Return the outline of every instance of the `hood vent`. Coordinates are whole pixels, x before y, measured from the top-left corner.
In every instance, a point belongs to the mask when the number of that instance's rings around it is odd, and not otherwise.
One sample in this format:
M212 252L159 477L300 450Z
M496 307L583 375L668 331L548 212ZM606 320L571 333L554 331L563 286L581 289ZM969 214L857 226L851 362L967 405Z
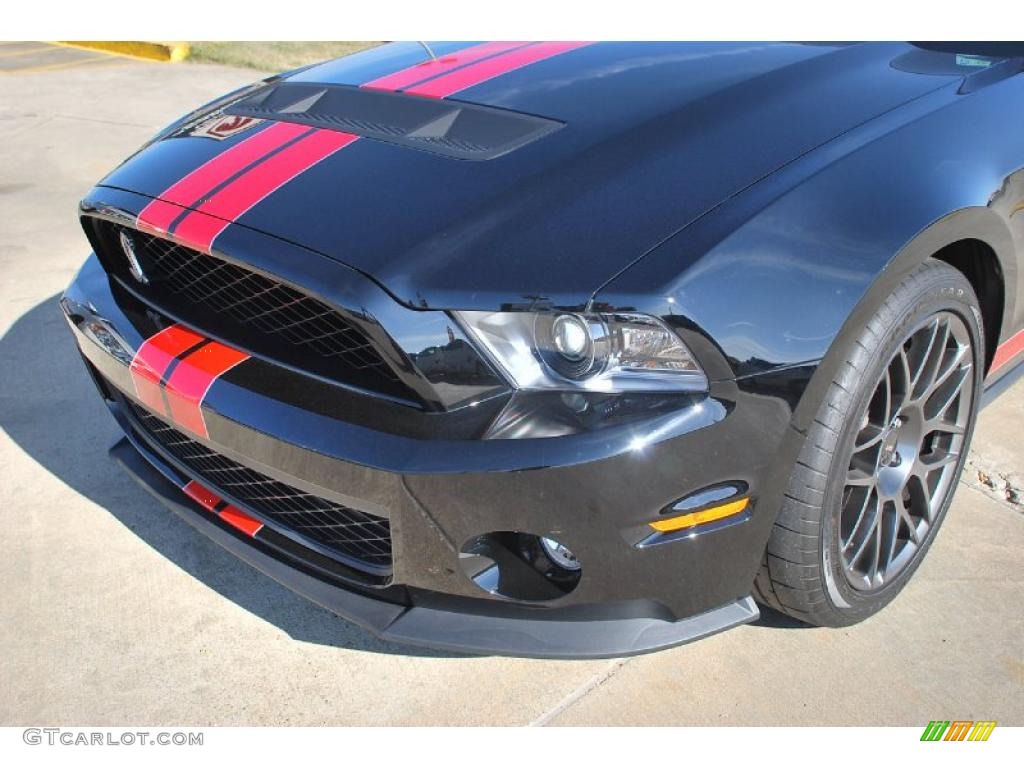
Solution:
M296 123L359 135L459 159L472 160L489 160L508 153L563 127L561 122L511 111L462 102L429 98L367 88L324 84L285 82L276 83L247 96L223 110L226 114Z

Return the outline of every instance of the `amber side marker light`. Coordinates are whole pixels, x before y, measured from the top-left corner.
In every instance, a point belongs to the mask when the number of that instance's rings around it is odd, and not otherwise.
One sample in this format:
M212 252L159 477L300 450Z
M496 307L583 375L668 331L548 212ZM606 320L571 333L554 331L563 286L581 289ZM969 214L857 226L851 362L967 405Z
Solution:
M656 531L666 533L693 527L723 519L740 513L746 509L749 502L748 497L739 500L702 510L670 518L650 522L649 526Z

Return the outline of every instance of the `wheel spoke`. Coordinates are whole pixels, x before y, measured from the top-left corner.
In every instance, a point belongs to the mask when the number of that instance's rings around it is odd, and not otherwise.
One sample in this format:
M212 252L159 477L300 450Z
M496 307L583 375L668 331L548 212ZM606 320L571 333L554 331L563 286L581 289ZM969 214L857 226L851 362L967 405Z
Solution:
M870 507L875 492L874 488L861 489L862 497L858 502L853 503L854 495L853 490L844 502L844 511L848 509L857 509L856 517L844 541L841 534L841 543L844 550L848 549L852 544L854 536L858 531L863 523Z
M927 478L932 472L956 463L959 458L959 454L943 451L918 457L918 469L913 473L920 477Z
M901 345L894 361L896 368L900 375L902 390L898 408L903 408L910 396L912 391L912 380L910 363L905 345Z
M916 371L912 373L909 399L916 399L916 395L923 374L927 366L928 361L938 333L938 320L930 322L927 328L920 331L914 336L929 334L926 342L915 339L912 343L912 349L916 349L917 345L921 343L926 343L923 353L916 365Z
M873 486L876 481L876 477L872 474L858 468L851 468L848 472L845 484L848 486Z
M882 545L882 533L881 516L882 506L879 504L879 511L875 518L875 523L872 530L872 534L869 538L872 543L872 549L871 566L867 576L869 586L874 585L875 581L878 577L880 565Z
M863 505L844 549L849 552L848 561L851 567L858 562L865 549L872 540L874 532L877 527L881 505L876 493L872 491L867 494Z
M888 425L896 414L892 410L893 402L892 381L889 368L887 367L884 374L883 379L884 402L883 409L883 424Z
M883 428L869 424L857 437L862 437L866 431L871 435L865 440L856 444L854 450L855 453L859 453L874 447L884 439L886 433Z
M948 323L936 321L928 346L916 379L913 391L913 399L918 400L926 396L931 390L934 383L935 377L944 355L950 332Z
M939 418L929 420L925 424L925 433L937 432L957 436L964 435L966 431L963 426L946 422Z
M920 474L913 474L908 483L908 491L910 492L912 509L906 510L908 522L916 532L916 526L913 522L914 512L913 507L917 507L917 517L931 523L932 517L932 494L927 477ZM919 543L915 535L915 543Z
M936 385L925 395L926 399L923 408L926 419L934 418L946 412L961 393L965 383L970 375L972 367L969 363L961 367L951 370L943 379L942 383Z
M885 521L884 510L891 505L887 504L883 508L883 514L879 526L880 533L879 539L884 557L880 555L879 562L879 569L884 580L888 574L889 568L895 557L901 518L896 507L902 507L902 503L891 503L892 508L891 520Z
M931 480L932 476L936 471L945 472L946 468L956 464L959 458L958 454L944 453L938 456L919 457L911 477L916 481L916 490L920 497L920 504L922 505L921 516L930 522L933 518L935 510L935 500ZM941 481L941 475L934 487L939 489Z
M899 517L908 529L912 541L915 545L919 546L921 542L916 524L911 516L910 512L902 503L898 505Z
M932 385L929 390L929 394L936 391L949 377L955 371L961 367L961 364L970 350L964 346L958 346L951 361L943 368L938 372ZM970 368L970 362L966 367Z

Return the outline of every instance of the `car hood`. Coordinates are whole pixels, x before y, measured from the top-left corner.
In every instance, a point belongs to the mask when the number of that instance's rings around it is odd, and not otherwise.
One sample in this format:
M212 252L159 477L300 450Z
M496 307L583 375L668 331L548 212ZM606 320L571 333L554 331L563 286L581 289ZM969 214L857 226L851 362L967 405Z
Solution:
M519 59L502 65L504 53L466 64L481 43L431 44L439 60L421 66L450 69L436 89L414 85L403 99L479 105L546 126L540 135L482 160L436 150L441 146L389 139L388 127L340 118L337 128L363 133L360 138L319 156L292 175L261 182L261 160L247 170L227 163L211 190L173 201L199 210L226 187L248 194L250 205L222 215L233 222L306 247L368 274L405 304L437 308L492 308L535 301L574 307L650 249L726 199L837 135L956 79L953 75L915 73L892 65L913 49L903 44L830 45L729 43L702 44L610 43L551 46L529 58L517 47ZM179 122L119 167L100 184L161 198L174 198L174 189L277 120L291 120L310 104L282 108L268 120L224 113L234 96ZM297 87L358 86L387 90L410 79L400 74L426 57L418 44L393 44L295 72L275 81ZM472 141L445 145L473 149Z

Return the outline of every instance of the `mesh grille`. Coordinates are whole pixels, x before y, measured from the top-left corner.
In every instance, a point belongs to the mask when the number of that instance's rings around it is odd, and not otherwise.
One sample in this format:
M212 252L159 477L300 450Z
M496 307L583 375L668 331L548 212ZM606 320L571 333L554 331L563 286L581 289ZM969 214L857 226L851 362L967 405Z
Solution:
M399 381L395 373L364 334L335 309L322 301L263 275L226 261L179 245L171 241L142 232L132 232L137 253L142 261L153 290L168 293L199 306L205 311L227 316L236 322L328 358L335 358L351 369L372 372L393 382Z
M243 503L267 519L290 529L341 554L375 566L390 566L392 561L390 528L388 520L351 509L323 498L312 495L263 475L214 451L168 425L157 417L133 403L129 403L139 425L146 435L177 459L213 490L219 490Z

